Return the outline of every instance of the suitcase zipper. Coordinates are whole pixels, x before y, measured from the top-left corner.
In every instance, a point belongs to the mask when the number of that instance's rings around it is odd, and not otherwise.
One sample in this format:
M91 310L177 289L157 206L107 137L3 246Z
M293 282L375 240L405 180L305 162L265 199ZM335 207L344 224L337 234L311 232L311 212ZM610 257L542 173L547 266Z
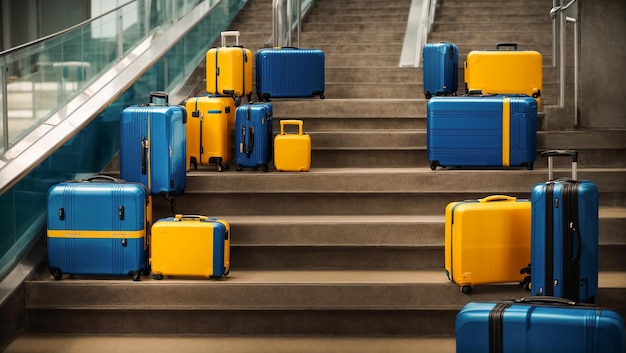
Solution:
M554 225L553 221L554 213L554 208L558 208L558 198L553 201L554 193L554 182L550 182L546 185L545 196L546 200L545 231L545 284L543 293L540 292L539 295L552 296L554 292L554 263L553 265L554 258L553 254L554 248Z

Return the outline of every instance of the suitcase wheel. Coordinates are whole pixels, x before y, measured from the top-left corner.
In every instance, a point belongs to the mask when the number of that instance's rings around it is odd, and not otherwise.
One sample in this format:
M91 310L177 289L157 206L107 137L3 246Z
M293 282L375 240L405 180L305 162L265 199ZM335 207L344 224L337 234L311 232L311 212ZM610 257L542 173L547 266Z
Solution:
M320 99L325 99L325 95L322 93L321 95L320 93L320 97L319 95Z
M163 275L161 274L153 274L153 279L157 280L161 280L163 279Z
M467 295L471 294L472 290L472 287L470 286L462 286L460 289L462 293Z
M530 162L526 164L527 171L528 170L533 170L534 166L534 163Z
M243 170L243 166L239 165L236 165L236 171L241 171Z
M439 162L437 161L430 161L429 166L430 164L430 169L432 170L436 170L438 165L439 165Z
M63 275L61 269L56 267L53 267L49 269L50 273L56 281L57 280L61 280Z
M432 94L429 92L425 92L425 98L428 99L432 98Z
M143 271L139 270L141 271L134 271L129 274L132 276L132 281L141 281L141 272Z
M270 169L268 169L268 165L263 165L262 167L262 171L265 172L266 172Z

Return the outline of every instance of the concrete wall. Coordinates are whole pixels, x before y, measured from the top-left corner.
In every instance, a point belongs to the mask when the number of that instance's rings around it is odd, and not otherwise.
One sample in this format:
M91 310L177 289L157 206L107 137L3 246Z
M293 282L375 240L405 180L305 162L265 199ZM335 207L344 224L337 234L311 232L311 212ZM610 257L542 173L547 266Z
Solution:
M621 86L626 80L626 0L608 0L596 1L582 0L578 1L579 9L580 53L580 122L582 127L597 128L626 128L626 96Z

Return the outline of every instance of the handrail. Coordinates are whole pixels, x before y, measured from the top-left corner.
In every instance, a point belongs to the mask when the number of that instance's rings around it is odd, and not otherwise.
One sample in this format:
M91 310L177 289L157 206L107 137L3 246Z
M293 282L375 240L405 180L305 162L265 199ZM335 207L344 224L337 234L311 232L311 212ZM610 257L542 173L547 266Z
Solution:
M296 46L300 48L301 23L303 18L308 12L313 4L314 0L273 0L272 10L273 30L272 36L265 42L265 47L275 47L292 46L292 32L296 31L297 34L296 39L297 43ZM295 7L292 1L296 1ZM294 15L294 7L296 10Z
M437 0L412 0L409 12L403 45L399 65L399 67L419 67L420 65L423 45L427 42L429 32L431 32L434 21Z
M559 94L558 107L565 108L566 66L566 22L574 23L574 126L579 126L578 87L578 64L579 64L577 19L566 16L565 11L578 0L572 0L565 5L557 5L555 0L553 0L553 6L550 11L550 16L553 21L553 65L556 64L555 55L556 57L556 44L558 39L559 45L558 55L559 59ZM558 32L557 29L557 15L558 17Z
M126 3L122 4L115 8L111 10L89 19L70 27L54 33L23 44L17 46L0 52L0 57L25 48L41 43L45 42L62 35L70 32L76 29L83 27L96 21L104 17L116 12L123 7L137 0L128 0Z

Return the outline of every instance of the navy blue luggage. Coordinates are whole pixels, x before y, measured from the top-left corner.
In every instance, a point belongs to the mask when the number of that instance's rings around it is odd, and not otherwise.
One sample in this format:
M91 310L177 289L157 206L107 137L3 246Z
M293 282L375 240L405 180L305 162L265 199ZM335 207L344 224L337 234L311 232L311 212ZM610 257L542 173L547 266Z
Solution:
M543 352L594 353L621 353L625 352L624 323L620 315L613 311L586 304L581 304L555 297L530 297L512 301L490 302L473 302L466 304L456 316L455 323L456 353L510 353Z
M49 270L55 279L60 280L64 274L132 276L134 280L139 280L141 273L147 270L147 248L146 237L149 224L149 197L145 186L139 183L131 183L105 176L98 176L90 179L64 182L54 185L49 189L47 204L47 233Z
M126 181L142 183L148 188L148 192L153 195L163 194L167 195L183 193L186 185L186 128L187 112L183 106L167 104L168 94L164 92L150 92L150 105L129 106L122 111L120 122L120 177ZM155 98L165 99L165 104L154 104Z
M273 109L271 104L267 103L259 104L245 104L237 107L235 115L235 154L236 170L240 172L244 168L251 168L255 169L261 167L264 172L268 171L268 165L272 159L273 149Z
M531 262L530 266L531 292L532 296L555 296L569 299L573 301L593 303L598 289L598 257L599 195L598 188L593 182L586 180L576 180L577 151L546 151L541 154L548 158L549 181L535 185L531 194ZM572 178L553 179L552 160L553 156L566 156L572 158Z
M430 43L425 44L422 51L423 65L423 87L426 100L434 96L447 95L456 95L458 88L458 74L459 70L458 63L458 48L455 44L446 42Z
M258 50L255 54L256 90L259 100L268 101L272 98L287 98L310 97L318 95L323 99L325 87L325 55L323 51L318 49L286 47L282 48L265 48Z
M537 101L526 95L471 95L469 96L443 97L432 97L427 104L427 154L431 169L435 170L437 166L466 167L516 167L525 166L528 170L532 169L536 158L537 132Z

